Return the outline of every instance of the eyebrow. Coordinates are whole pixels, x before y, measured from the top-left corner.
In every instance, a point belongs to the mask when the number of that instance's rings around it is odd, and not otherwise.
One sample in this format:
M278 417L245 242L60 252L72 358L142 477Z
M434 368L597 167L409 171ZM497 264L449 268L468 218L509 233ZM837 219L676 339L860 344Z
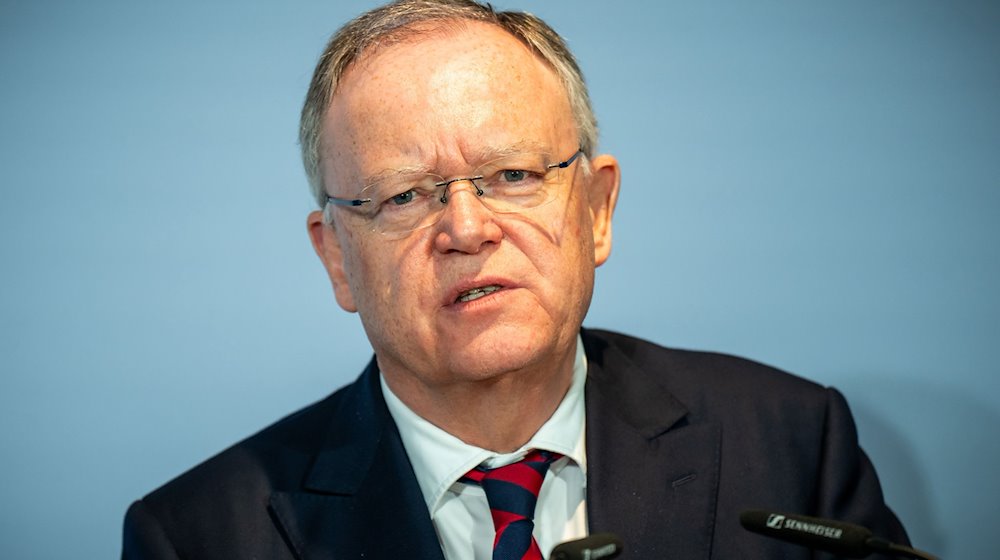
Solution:
M473 170L491 161L513 155L536 152L547 153L547 147L539 142L526 140L503 146L486 147L476 153L471 166ZM437 175L430 166L422 164L413 164L408 166L384 169L362 177L362 189L394 177L413 174L428 174Z
M363 177L362 184L363 189L386 180L392 177L415 174L431 174L430 168L425 165L421 165L417 164L403 167L393 168L388 168Z
M539 142L525 140L507 146L486 148L478 153L478 162L477 166L495 159L517 154L530 153L547 153L547 147L543 144Z

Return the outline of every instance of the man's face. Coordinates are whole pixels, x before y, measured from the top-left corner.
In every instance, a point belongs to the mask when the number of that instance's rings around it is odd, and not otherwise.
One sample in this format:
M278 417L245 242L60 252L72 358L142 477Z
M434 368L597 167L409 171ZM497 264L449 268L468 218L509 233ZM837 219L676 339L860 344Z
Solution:
M494 214L481 203L468 181L453 184L442 219L401 239L388 238L344 214L351 208L334 208L334 227L325 226L318 211L308 221L313 242L331 277L339 304L349 311L358 311L389 383L442 384L485 380L508 371L560 366L571 353L592 293L595 266L604 262L610 250L610 216L617 192L618 167L609 155L586 162L582 159L562 171L555 201L519 214ZM446 178L465 177L502 151L518 145L551 154L553 163L566 159L577 150L577 132L566 93L555 73L514 38L492 25L469 23L456 29L437 30L364 56L343 76L323 124L322 173L328 194L355 199L370 176L383 171L420 166ZM482 287L501 288L473 301L458 301L463 292Z

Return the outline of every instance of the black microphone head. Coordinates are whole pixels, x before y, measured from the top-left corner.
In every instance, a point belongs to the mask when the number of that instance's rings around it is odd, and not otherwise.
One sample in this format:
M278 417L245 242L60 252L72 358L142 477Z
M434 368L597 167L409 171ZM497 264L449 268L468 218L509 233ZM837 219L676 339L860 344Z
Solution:
M851 558L866 558L872 551L866 542L874 536L870 530L861 526L837 521L792 514L755 510L743 511L739 518L744 529L767 536L815 549Z
M581 539L561 543L554 548L550 556L550 560L609 560L618 556L623 551L623 546L619 537L610 533L596 533Z

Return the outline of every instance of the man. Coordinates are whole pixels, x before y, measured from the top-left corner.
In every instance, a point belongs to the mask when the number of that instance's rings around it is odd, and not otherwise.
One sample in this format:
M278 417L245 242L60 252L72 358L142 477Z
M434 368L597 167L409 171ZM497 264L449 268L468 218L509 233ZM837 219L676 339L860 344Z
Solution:
M336 33L318 64L303 112L301 140L307 173L321 209L308 215L308 231L342 309L359 314L376 356L355 383L245 440L133 504L125 519L124 558L540 558L562 541L606 530L622 537L628 558L806 558L810 552L747 533L737 525L740 511L757 507L831 517L863 524L892 540L905 540L903 529L883 501L875 473L857 444L851 417L840 394L764 366L731 357L669 350L623 335L580 329L594 289L594 269L608 259L621 171L614 157L595 154L596 126L580 71L560 38L544 22L523 13L500 13L468 0L427 0L398 2L363 15ZM525 502L508 506L513 493Z

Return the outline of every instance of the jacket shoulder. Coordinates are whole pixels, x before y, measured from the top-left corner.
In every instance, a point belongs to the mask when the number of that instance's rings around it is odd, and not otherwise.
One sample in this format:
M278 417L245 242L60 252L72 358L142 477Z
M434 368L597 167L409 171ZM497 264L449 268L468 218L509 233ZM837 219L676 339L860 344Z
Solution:
M828 388L807 379L750 359L722 353L670 348L639 338L609 331L586 329L583 334L588 359L606 363L610 360L612 369L619 369L616 362L624 360L652 381L662 386L694 410L711 402L751 402L756 407L766 406L770 402L798 403L798 407L822 407L828 397Z
M350 399L360 381L343 388L321 400L287 416L197 465L148 494L130 507L125 520L124 557L147 557L150 550L163 550L168 542L180 557L232 557L235 550L245 552L267 550L271 557L279 558L288 553L283 538L269 514L269 502L274 492L295 491L301 488L317 453L336 426L338 412Z
M254 477L256 483L279 487L293 481L295 475L307 468L307 462L322 444L328 428L334 421L334 415L351 386L347 386L321 400L292 413L229 447L190 469L152 492L146 497L147 501L155 501L162 496L195 493L204 493L205 484L217 487L231 481L234 485L244 487Z

